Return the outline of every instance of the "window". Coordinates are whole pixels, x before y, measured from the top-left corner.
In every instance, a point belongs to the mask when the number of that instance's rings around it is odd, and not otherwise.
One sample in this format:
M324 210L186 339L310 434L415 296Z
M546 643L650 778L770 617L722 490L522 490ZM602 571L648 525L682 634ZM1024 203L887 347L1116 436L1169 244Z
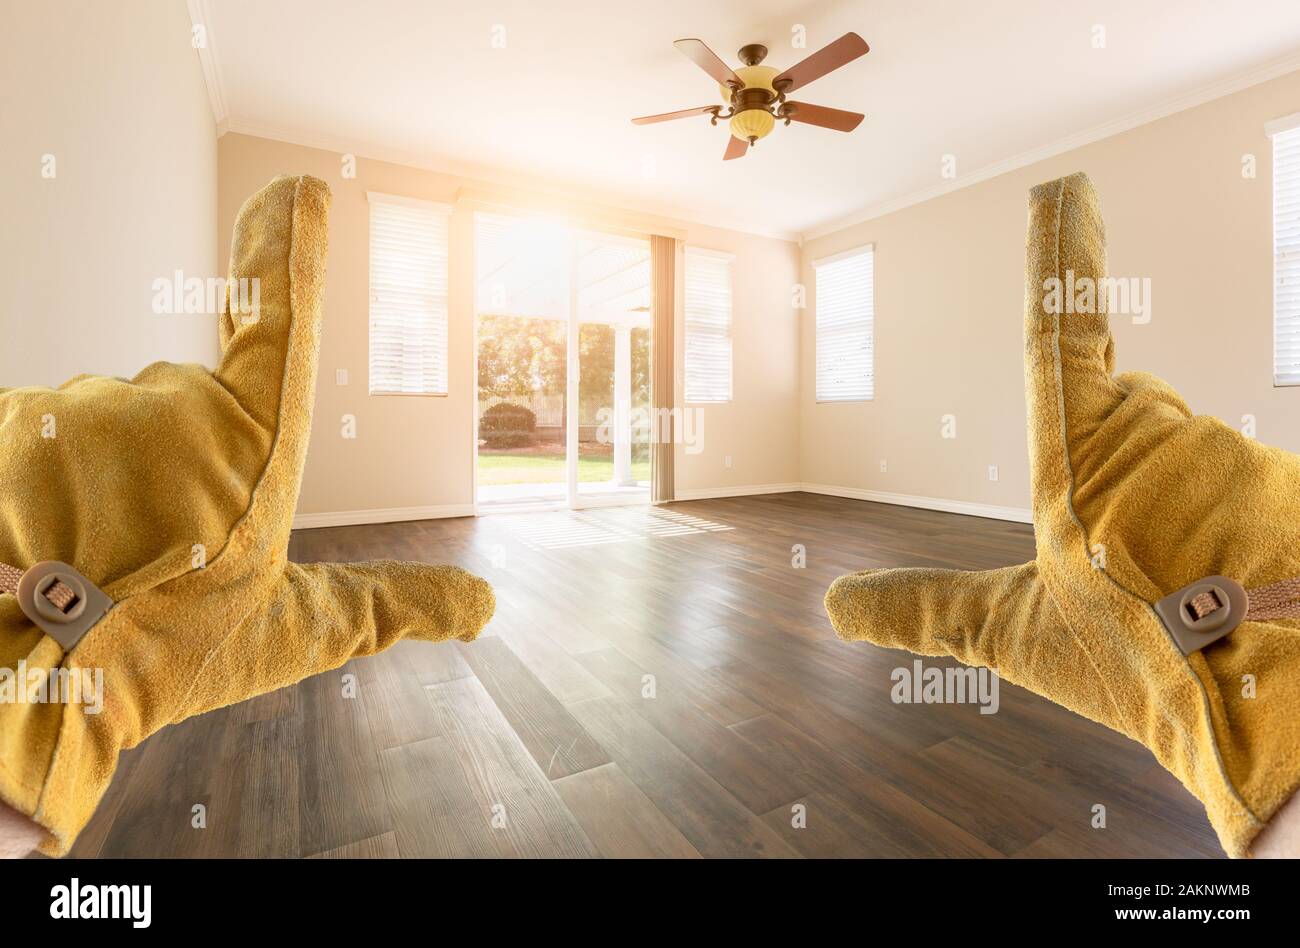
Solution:
M368 194L370 208L369 394L446 395L448 391L448 207L434 203L372 192Z
M1273 141L1274 326L1274 385L1300 385L1300 114L1270 125Z
M871 400L874 396L874 246L868 246L814 261L816 277L816 401L823 402Z
M688 247L686 251L685 286L685 401L690 402L728 403L732 397L732 255Z

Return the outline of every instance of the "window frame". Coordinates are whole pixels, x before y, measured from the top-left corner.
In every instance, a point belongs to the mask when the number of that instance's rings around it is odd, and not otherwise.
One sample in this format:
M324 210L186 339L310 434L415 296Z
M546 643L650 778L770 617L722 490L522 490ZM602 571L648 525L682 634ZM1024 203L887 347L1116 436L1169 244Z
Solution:
M1272 329L1271 374L1274 388L1300 387L1300 366L1287 373L1281 373L1280 349L1283 315L1279 306L1279 293L1282 283L1282 254L1278 250L1279 156L1278 139L1285 138L1291 161L1300 162L1300 112L1266 123L1265 130L1270 139L1272 176L1270 200L1270 234L1272 249ZM1292 258L1294 271L1293 278L1300 278L1300 237L1286 253ZM1294 168L1289 186L1293 197L1300 195L1300 163ZM1289 314L1286 321L1300 332L1300 302L1296 302L1294 313Z
M367 224L368 256L367 295L367 392L369 396L386 397L425 397L444 398L450 396L451 380L450 335L451 331L450 297L451 219L453 208L450 204L419 198L367 190L368 211ZM441 298L441 317L443 324L443 351L434 355L441 357L442 389L416 391L376 387L374 354L376 289L374 284L376 247L375 240L375 210L377 206L402 207L427 212L438 222L438 228L444 249L443 260L444 272L440 275L445 294ZM435 320L439 308L435 302ZM436 269L437 259L435 254L433 265Z
M814 280L814 403L819 404L846 404L874 402L876 392L876 373L875 246L874 242L857 246L813 260ZM860 257L867 257L870 262L870 310L866 317L868 337L870 343L869 392L866 396L843 397L823 397L820 387L821 377L819 357L821 347L822 329L819 318L823 302L822 293L818 287L819 272L822 268Z
M684 248L683 283L683 362L682 375L684 404L714 405L731 404L735 399L735 270L735 254L687 244ZM690 384L690 316L689 291L691 260L692 256L698 260L712 260L726 264L728 279L728 295L727 320L725 333L711 334L725 339L727 346L727 393L725 398L692 398Z

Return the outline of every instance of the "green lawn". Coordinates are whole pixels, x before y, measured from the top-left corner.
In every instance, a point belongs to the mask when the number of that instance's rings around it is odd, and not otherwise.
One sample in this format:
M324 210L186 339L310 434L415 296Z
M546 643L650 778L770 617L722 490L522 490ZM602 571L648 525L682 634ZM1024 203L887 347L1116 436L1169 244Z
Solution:
M492 452L479 453L478 464L478 484L483 485L496 485L530 483L550 483L563 482L566 478L565 459L563 453L551 454ZM580 482L605 482L613 479L613 459L608 457L584 457L580 455L578 463L578 477ZM632 464L633 479L644 482L650 480L650 462L634 460Z

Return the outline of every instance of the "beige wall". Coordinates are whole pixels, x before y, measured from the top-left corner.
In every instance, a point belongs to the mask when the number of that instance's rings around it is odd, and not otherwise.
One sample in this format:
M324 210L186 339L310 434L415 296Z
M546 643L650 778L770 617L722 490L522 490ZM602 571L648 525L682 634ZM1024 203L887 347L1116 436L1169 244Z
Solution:
M153 281L177 271L202 278L218 276L216 233L217 138L199 59L190 42L190 23L183 0L124 0L116 2L58 0L46 3L5 3L0 78L5 100L0 112L0 321L0 386L56 385L81 372L129 377L155 360L214 362L218 348L215 316L161 316L152 312ZM44 155L54 156L54 178L42 177Z
M1118 371L1142 369L1161 375L1177 388L1196 412L1214 415L1239 428L1244 414L1256 416L1259 440L1300 452L1300 388L1272 387L1271 149L1264 122L1300 111L1299 72L944 196L810 241L803 248L803 278L813 291L812 259L874 241L876 293L876 399L870 403L817 405L814 392L814 308L808 308L802 324L801 467L803 482L1023 508L1030 504L1021 360L1023 270L1027 192L1034 184L1076 171L1088 172L1101 194L1108 231L1111 275L1152 278L1152 319L1147 326L1114 317ZM941 438L941 415L957 415L957 439ZM1248 152L1258 159L1258 178L1243 179L1241 160ZM986 477L991 463L1001 470L997 484Z
M551 210L610 227L683 236L689 243L735 253L734 402L705 408L704 451L696 455L677 449L676 483L681 491L704 491L738 485L787 484L798 480L798 321L790 305L790 289L798 274L798 248L789 242L600 208L581 207L528 194L506 194L482 182L358 157L354 178L343 178L341 154L231 132L219 141L219 227L225 261L234 219L242 202L277 173L308 173L327 180L334 192L321 362L312 439L299 507L300 514L434 507L448 514L473 502L473 211L486 197ZM368 190L452 203L449 296L449 394L445 397L369 396L368 391ZM357 438L341 438L342 415L356 415ZM334 377L338 368L348 369L349 385L337 386ZM733 456L733 469L723 467L726 455Z

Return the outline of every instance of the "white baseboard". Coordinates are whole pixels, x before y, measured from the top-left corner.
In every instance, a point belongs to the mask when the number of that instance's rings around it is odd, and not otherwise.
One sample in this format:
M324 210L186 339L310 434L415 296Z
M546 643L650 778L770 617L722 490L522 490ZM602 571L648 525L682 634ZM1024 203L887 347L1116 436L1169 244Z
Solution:
M1000 520L1027 523L1032 523L1032 512L1027 508L1010 507L973 502L839 486L805 483L799 489L807 492L896 505L927 509Z
M1032 523L1032 515L1029 509L840 486L805 483L785 483L781 484L743 485L732 487L683 489L676 492L675 501L686 501L796 492L800 491L1014 522ZM473 504L440 505L394 508L380 508L346 511L298 514L293 518L293 529L301 529L473 516L476 512Z
M293 517L292 529L305 529L340 526L473 516L475 512L474 504L470 503L411 507L383 508L330 512L297 514Z
M785 484L745 485L732 487L684 489L675 490L674 501L684 501L779 493L798 492L804 488L800 483L787 483Z

